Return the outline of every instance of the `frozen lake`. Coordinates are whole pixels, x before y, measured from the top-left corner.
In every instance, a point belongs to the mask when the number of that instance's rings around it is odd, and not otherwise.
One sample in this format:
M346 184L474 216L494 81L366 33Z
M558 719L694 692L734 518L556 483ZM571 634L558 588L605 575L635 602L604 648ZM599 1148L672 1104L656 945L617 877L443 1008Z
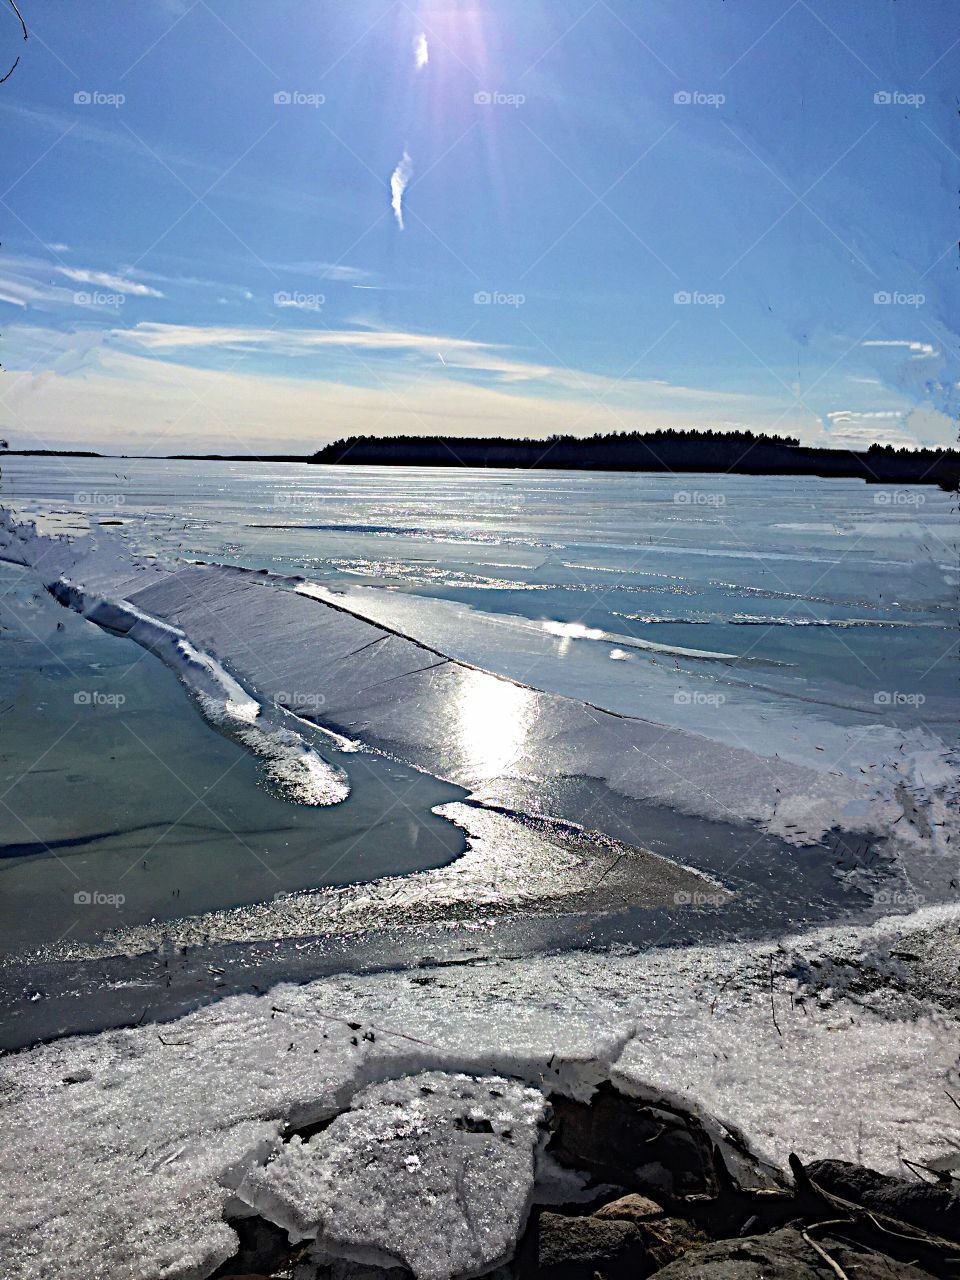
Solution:
M0 810L3 941L11 960L33 949L69 959L154 950L161 936L211 946L445 927L526 935L654 941L763 932L791 924L939 901L956 872L950 807L956 784L956 525L949 495L932 488L885 489L847 480L320 467L283 464L8 458L3 462L2 505L10 515L2 573L3 804Z

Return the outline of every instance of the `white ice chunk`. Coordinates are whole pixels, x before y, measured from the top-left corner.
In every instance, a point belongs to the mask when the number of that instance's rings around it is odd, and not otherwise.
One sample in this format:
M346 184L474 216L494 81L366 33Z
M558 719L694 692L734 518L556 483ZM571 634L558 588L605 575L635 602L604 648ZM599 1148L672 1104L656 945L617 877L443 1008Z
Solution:
M255 1210L287 1230L292 1241L316 1238L324 1256L389 1266L405 1265L421 1280L441 1280L485 1271L509 1259L524 1228L534 1187L536 1146L547 1106L541 1092L503 1078L429 1072L373 1086L359 1093L349 1110L306 1143L295 1136L266 1167L252 1171L237 1193Z

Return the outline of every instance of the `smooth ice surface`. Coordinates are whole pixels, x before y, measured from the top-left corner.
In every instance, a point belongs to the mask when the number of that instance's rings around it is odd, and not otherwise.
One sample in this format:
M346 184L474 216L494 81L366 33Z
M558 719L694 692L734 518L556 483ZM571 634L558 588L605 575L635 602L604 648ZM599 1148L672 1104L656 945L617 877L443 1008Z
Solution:
M105 609L107 626L117 612L151 619L146 638L132 625L131 637L150 644L173 627L190 637L190 645L229 667L263 700L281 706L293 699L323 707L311 717L341 733L394 753L495 803L509 800L537 812L537 797L558 777L582 775L599 778L626 795L704 817L750 822L795 844L816 843L832 828L883 836L906 817L900 837L944 848L943 829L951 817L940 782L953 780L952 770L928 783L918 768L917 754L936 760L941 749L922 729L899 735L913 748L904 761L884 759L871 776L847 747L845 768L814 767L638 717L617 714L571 699L543 693L472 667L370 623L299 582L217 566L188 566L167 575L151 569L115 580L97 553L76 569L96 585L64 590L94 622ZM124 604L87 604L92 589L108 599L112 591ZM824 764L840 765L831 752Z
M223 1217L245 1179L278 1149L283 1132L339 1115L364 1087L429 1071L506 1076L547 1094L559 1092L586 1099L605 1078L643 1096L680 1098L707 1118L710 1130L722 1145L725 1125L737 1126L759 1154L782 1168L791 1149L803 1159L832 1156L903 1174L900 1157L954 1168L960 1133L957 1110L947 1095L957 1090L957 950L960 910L941 907L865 929L841 928L775 944L651 952L575 953L324 979L302 987L280 986L264 996L233 997L169 1023L64 1040L8 1056L0 1065L6 1108L0 1135L0 1170L5 1188L0 1268L12 1280L43 1280L51 1274L77 1274L88 1280L201 1277L231 1255L235 1243ZM906 954L918 956L930 980L914 983ZM825 978L815 976L828 956Z
M28 556L47 581L61 574L82 587L84 600L123 601L162 627L171 625L260 704L259 722L306 737L320 770L315 778L296 745L274 769L335 800L365 766L324 760L323 733L342 750L354 743L380 750L503 807L603 827L601 797L612 792L635 806L630 841L645 846L644 816L657 812L740 827L745 850L761 832L799 850L819 842L821 867L833 866L838 838L855 861L880 862L915 898L942 898L957 867L956 687L950 652L956 641L956 529L948 495L923 485L893 492L857 482L808 478L480 472L123 460L10 459L3 472L8 554ZM686 848L668 854L709 870L709 831L686 824ZM28 549L24 520L38 520L41 542Z
M240 1186L237 1197L266 1218L286 1228L291 1240L317 1239L322 1253L388 1266L402 1264L423 1280L440 1280L483 1272L508 1259L524 1226L534 1187L535 1153L547 1107L542 1092L500 1077L426 1072L362 1089L347 1111L305 1144L295 1135L264 1168L254 1170Z
M650 849L663 813L686 821L683 839L658 851L715 876L744 867L730 889L778 882L772 866L748 869L758 842L782 843L762 856L789 863L789 879L806 876L808 902L820 901L822 877L835 867L854 905L891 876L907 904L944 897L956 873L958 776L942 686L929 695L869 689L887 655L896 659L889 683L915 679L899 636L921 644L931 680L941 664L950 574L893 512L853 522L870 549L807 547L809 521L779 519L759 480L747 483L736 519L767 540L748 552L728 513L720 525L673 511L669 537L647 543L641 572L629 559L621 517L600 505L576 543L554 542L563 526L555 503L583 478L537 477L528 497L549 509L534 536L525 510L507 510L501 537L488 530L455 536L447 527L391 522L265 525L232 552L245 558L259 537L288 539L271 561L285 569L308 568L319 576L209 563L185 563L154 513L70 541L5 518L7 554L33 565L65 603L160 654L190 687L212 721L258 755L275 790L294 799L335 805L347 796L356 770L324 760L321 733L339 750L363 748L462 788L482 805L576 823L587 812L600 832ZM176 924L173 935L265 936L262 928L342 928L341 919L367 927L407 907L413 919L457 918L471 879L493 911L574 907L580 881L562 856L550 876L527 839L528 862L507 859L501 894L489 894L474 861L359 898L328 894L283 913L266 904L233 916L215 912ZM312 536L362 543L395 539L405 562L377 561L357 575L332 559L303 566L291 548ZM629 500L649 539L662 509L639 480L605 477L602 484ZM683 603L687 618L613 608L623 594L663 592ZM242 477L230 474L225 505L210 505L211 529L239 529L235 494L247 493ZM852 668L831 662L825 675L806 661L825 635L855 659ZM326 505L358 494L358 480L342 473L324 480ZM716 823L725 823L743 852L718 861L710 849ZM478 584L477 557L491 570L497 556L520 578ZM608 826L606 797L634 808L619 832ZM630 892L621 907L663 905L662 876L646 900ZM524 598L567 611L568 619L524 614ZM810 496L839 511L838 491L822 483ZM755 594L773 613L730 612ZM862 510L861 486L842 486L843 500ZM718 560L732 579L705 577L701 566ZM942 531L940 496L930 493L932 528ZM529 557L536 548L550 552L535 573ZM464 588L465 557L474 565L472 586ZM583 616L606 625L568 618L576 600ZM461 483L450 477L428 482L441 489ZM299 471L284 471L285 484L301 484ZM434 554L413 556L417 539ZM596 592L612 606L597 614ZM790 637L771 646L770 631ZM521 829L506 844L525 843Z

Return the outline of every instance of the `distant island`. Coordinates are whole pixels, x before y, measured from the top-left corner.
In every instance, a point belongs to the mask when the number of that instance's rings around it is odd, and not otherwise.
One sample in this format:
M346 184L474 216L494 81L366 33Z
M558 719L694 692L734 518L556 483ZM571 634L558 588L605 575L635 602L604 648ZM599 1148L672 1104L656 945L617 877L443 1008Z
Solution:
M313 454L176 454L155 460L255 462L342 465L577 470L765 475L807 475L828 478L858 478L872 484L933 484L947 490L960 489L960 451L953 449L908 448L874 444L864 451L803 446L796 437L729 431L665 429L647 433L623 432L580 437L559 434L545 439L443 436L352 436L330 443ZM118 457L126 460L130 455L103 455L95 452L42 449L0 450L0 456Z
M308 461L327 464L545 469L663 472L703 472L757 475L806 475L861 478L869 483L928 483L954 490L960 483L960 454L957 450L911 449L875 444L864 451L807 447L794 437L735 432L666 429L649 433L625 432L579 437L558 434L546 440L411 436L384 437L356 436L337 441L316 452Z
M18 456L65 457L96 458L105 456L97 452L93 451L47 449L42 448L26 449L18 449L0 448L0 463L4 457Z

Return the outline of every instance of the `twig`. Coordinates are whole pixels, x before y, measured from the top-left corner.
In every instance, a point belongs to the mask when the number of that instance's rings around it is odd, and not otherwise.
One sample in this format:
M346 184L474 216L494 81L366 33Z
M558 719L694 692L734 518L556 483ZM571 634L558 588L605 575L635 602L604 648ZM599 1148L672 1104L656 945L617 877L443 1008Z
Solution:
M626 855L623 851L607 868L597 881L595 887L598 887L603 881L615 868Z
M884 1234L889 1236L907 1241L914 1244L923 1243L923 1237L928 1234L924 1232L922 1236L911 1235L896 1231L886 1227L868 1210L864 1210L865 1215L871 1220L876 1228Z
M938 1171L925 1164L913 1161L904 1156L900 1157L902 1163L912 1170L920 1170L933 1176L937 1182L946 1183L952 1180L950 1174L945 1171ZM925 1185L931 1185L926 1182ZM921 1178L922 1182L926 1181Z
M719 987L709 1007L711 1014L715 1013L716 1007L719 997L733 979L734 975L730 973Z
M810 1237L806 1230L802 1230L801 1234L803 1238L827 1264L833 1271L840 1280L850 1280L849 1276L837 1262L816 1242Z
M770 1003L772 1020L777 1032L781 1039L783 1038L781 1029L778 1023L775 1010L774 995L773 977L772 958L770 964L769 981Z

